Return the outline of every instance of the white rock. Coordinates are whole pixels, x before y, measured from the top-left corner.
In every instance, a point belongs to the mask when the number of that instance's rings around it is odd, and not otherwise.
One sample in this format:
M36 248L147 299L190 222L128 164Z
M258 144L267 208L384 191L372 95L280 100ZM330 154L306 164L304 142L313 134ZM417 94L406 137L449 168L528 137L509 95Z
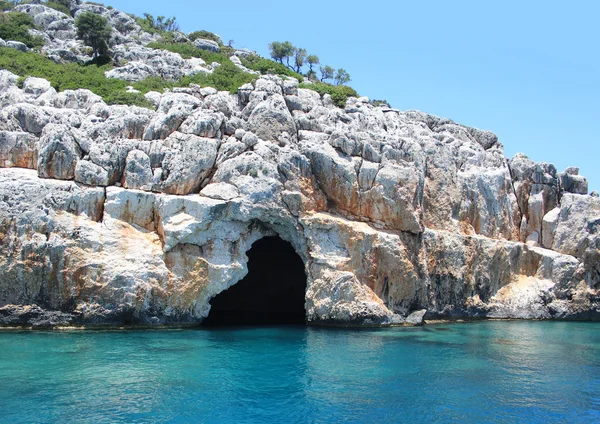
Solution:
M28 50L27 46L23 43L18 41L10 40L6 42L6 46L20 51L25 52Z
M220 52L220 49L219 44L212 40L203 39L199 38L199 39L194 40L194 45L199 48L201 49L210 51L215 52Z
M25 80L23 84L23 88L24 92L33 96L37 97L51 89L51 85L50 82L42 78L30 77Z
M75 178L75 168L82 155L81 149L77 141L78 136L72 129L65 125L55 124L49 124L45 126L39 141L37 168L39 176L43 178L51 178L67 180Z

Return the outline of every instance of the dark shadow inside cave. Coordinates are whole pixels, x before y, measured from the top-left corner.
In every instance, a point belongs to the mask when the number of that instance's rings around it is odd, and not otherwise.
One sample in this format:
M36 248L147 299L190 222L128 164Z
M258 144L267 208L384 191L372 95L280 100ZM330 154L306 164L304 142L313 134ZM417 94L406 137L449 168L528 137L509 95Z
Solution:
M306 276L302 259L297 254L291 244L278 237L264 237L253 244L247 255L249 259L248 266L248 274L240 281L228 289L215 296L210 302L211 308L209 315L202 323L207 326L242 325L299 325L305 323L305 304Z

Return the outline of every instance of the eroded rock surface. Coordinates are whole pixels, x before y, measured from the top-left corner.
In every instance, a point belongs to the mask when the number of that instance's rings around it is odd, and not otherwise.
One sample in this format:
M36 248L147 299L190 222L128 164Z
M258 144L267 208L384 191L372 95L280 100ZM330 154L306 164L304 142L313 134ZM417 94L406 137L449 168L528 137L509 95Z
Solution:
M155 109L110 105L88 90L56 92L45 79L28 78L19 89L18 76L0 70L0 324L16 325L200 323L210 312L210 299L240 281L248 272L247 250L261 237L276 235L289 242L303 261L307 277L305 308L308 323L344 325L422 324L427 318L467 317L597 319L600 315L600 199L587 193L587 181L574 167L559 173L552 164L535 163L520 153L508 162L496 135L416 111L403 111L371 105L367 98L350 98L343 109L293 80L268 75L241 87L237 95L197 86L147 94ZM114 69L112 77L134 80L153 74L176 78L196 72L211 72L210 65L143 47L155 37L143 32L130 16L100 6L73 2L74 16L88 9L107 17L116 29L110 45L127 66ZM60 49L73 50L73 19L37 3L17 7L33 17L49 38L45 53L65 61Z

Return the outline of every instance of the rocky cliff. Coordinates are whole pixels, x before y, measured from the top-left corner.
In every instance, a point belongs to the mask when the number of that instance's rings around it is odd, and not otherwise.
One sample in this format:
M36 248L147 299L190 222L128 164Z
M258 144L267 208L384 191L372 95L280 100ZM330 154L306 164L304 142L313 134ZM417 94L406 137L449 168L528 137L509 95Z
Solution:
M254 241L273 234L291 243L304 263L307 277L306 318L311 323L383 325L404 322L413 311L426 310L429 317L464 317L597 319L600 315L600 198L587 194L587 182L574 167L559 174L553 165L533 162L521 154L508 161L495 134L422 113L372 106L366 98L350 98L341 110L328 97L298 86L296 79L267 75L241 87L237 94L196 86L146 94L155 109L105 104L100 97L85 89L57 93L44 79L28 78L19 89L17 75L0 70L0 320L3 324L116 323L199 323L210 314L210 299L238 282L247 272L247 253ZM195 72L206 63L188 63L177 54L144 48L141 42L150 36L131 24L122 30L123 43L136 43L137 50L115 43L113 51L149 53L112 72L116 78L139 73L135 67L154 72L172 62L179 72ZM25 10L46 25L47 54L69 56L58 51L73 40L67 23L58 28L53 19L43 20L44 6L34 5ZM95 6L85 6L117 19L128 15Z

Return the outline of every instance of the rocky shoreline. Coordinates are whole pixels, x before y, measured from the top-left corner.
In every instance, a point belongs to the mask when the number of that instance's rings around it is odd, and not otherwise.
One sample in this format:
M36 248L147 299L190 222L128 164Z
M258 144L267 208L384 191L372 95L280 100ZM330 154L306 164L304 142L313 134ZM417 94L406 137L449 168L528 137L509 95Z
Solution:
M86 89L58 92L43 78L27 78L20 87L19 76L1 69L0 80L0 325L162 325L199 324L210 312L210 300L246 276L250 246L261 237L276 236L290 243L304 264L307 280L305 307L308 324L374 326L405 324L413 313L438 318L596 319L600 316L600 199L596 193L588 194L587 180L573 167L559 173L552 164L533 162L521 153L508 161L495 134L424 113L371 105L368 98L350 98L341 109L329 97L299 86L295 78L265 75L233 94L208 87L193 86L145 94L154 109L108 104ZM173 53L156 50L150 56L167 60Z

